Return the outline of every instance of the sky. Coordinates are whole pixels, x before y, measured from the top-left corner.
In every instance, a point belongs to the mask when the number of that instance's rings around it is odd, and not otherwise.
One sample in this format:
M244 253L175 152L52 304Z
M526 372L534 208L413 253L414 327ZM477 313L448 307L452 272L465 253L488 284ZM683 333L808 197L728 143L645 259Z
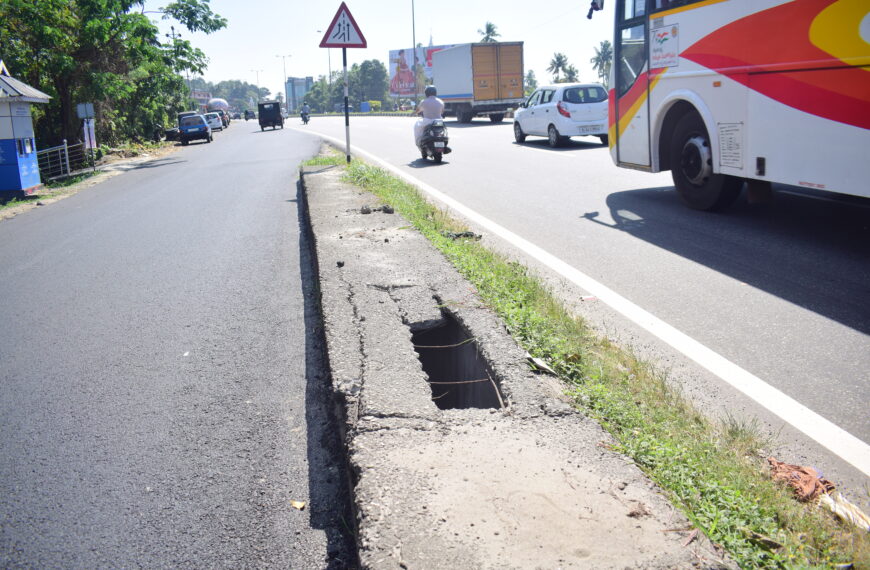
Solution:
M539 84L549 83L553 77L545 71L555 52L562 52L578 70L581 81L599 81L589 61L602 40L612 40L614 0L605 3L605 9L586 19L590 0L576 0L541 2L510 0L346 0L346 5L367 41L367 48L347 49L348 66L370 59L377 59L388 67L389 51L412 47L415 34L417 43L438 45L478 42L486 22L493 22L500 34L499 41L523 41L525 71L533 70ZM205 52L211 62L202 77L211 82L236 79L267 87L273 95L283 91L283 74L293 77L318 76L342 69L342 50L319 48L321 40L341 4L341 0L211 0L210 9L228 20L228 27L209 35L181 30L182 37ZM146 10L154 10L167 4L169 0L146 0ZM158 21L162 32L169 32L169 27L174 21Z

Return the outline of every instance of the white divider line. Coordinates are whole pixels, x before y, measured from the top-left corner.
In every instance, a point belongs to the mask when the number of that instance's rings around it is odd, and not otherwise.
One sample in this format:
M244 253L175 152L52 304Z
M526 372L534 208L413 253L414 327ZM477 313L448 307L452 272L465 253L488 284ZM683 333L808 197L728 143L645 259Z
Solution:
M357 148L356 153L405 180L473 222L498 236L588 292L621 314L682 353L774 414L859 470L865 475L870 476L870 445L864 442L767 383L598 282L558 258L423 182L367 152ZM319 135L340 147L341 141L325 135Z

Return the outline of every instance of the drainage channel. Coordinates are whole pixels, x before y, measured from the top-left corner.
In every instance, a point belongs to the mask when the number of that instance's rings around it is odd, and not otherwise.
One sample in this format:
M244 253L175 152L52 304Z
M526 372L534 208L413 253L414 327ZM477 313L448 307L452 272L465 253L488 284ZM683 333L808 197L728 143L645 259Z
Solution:
M502 408L503 402L498 383L478 349L477 341L448 313L444 313L444 319L435 327L412 333L412 342L432 391L432 399L439 409Z

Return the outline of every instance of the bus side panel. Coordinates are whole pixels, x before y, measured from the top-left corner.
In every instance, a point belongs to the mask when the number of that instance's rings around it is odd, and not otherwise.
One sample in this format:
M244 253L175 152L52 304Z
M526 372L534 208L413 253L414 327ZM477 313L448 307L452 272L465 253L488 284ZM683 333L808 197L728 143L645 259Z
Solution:
M747 156L749 171L746 177L870 198L870 162L867 149L870 149L870 129L838 122L791 107L758 92L750 91ZM836 74L837 70L802 71L802 73L816 75L819 81L825 81L826 77Z

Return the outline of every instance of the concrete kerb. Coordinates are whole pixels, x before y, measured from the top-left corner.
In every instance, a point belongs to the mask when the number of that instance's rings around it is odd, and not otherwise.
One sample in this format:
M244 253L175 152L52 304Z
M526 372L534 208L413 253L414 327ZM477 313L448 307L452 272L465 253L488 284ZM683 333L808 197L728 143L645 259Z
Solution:
M730 567L703 536L691 535L691 525L629 460L609 450L612 440L597 424L575 411L562 394L563 387L552 378L534 374L500 320L482 304L475 291L437 250L399 215L378 210L376 197L341 181L341 167L303 167L301 177L319 277L321 307L332 386L343 418L357 520L360 563L367 568L629 568ZM484 402L473 390L454 400L459 409L441 409L445 401L465 388L461 385L428 383L440 375L472 375L467 384L492 393L494 383L505 407L474 408ZM427 358L420 344L426 338L477 349L454 363L446 351ZM448 338L474 339L455 343Z

